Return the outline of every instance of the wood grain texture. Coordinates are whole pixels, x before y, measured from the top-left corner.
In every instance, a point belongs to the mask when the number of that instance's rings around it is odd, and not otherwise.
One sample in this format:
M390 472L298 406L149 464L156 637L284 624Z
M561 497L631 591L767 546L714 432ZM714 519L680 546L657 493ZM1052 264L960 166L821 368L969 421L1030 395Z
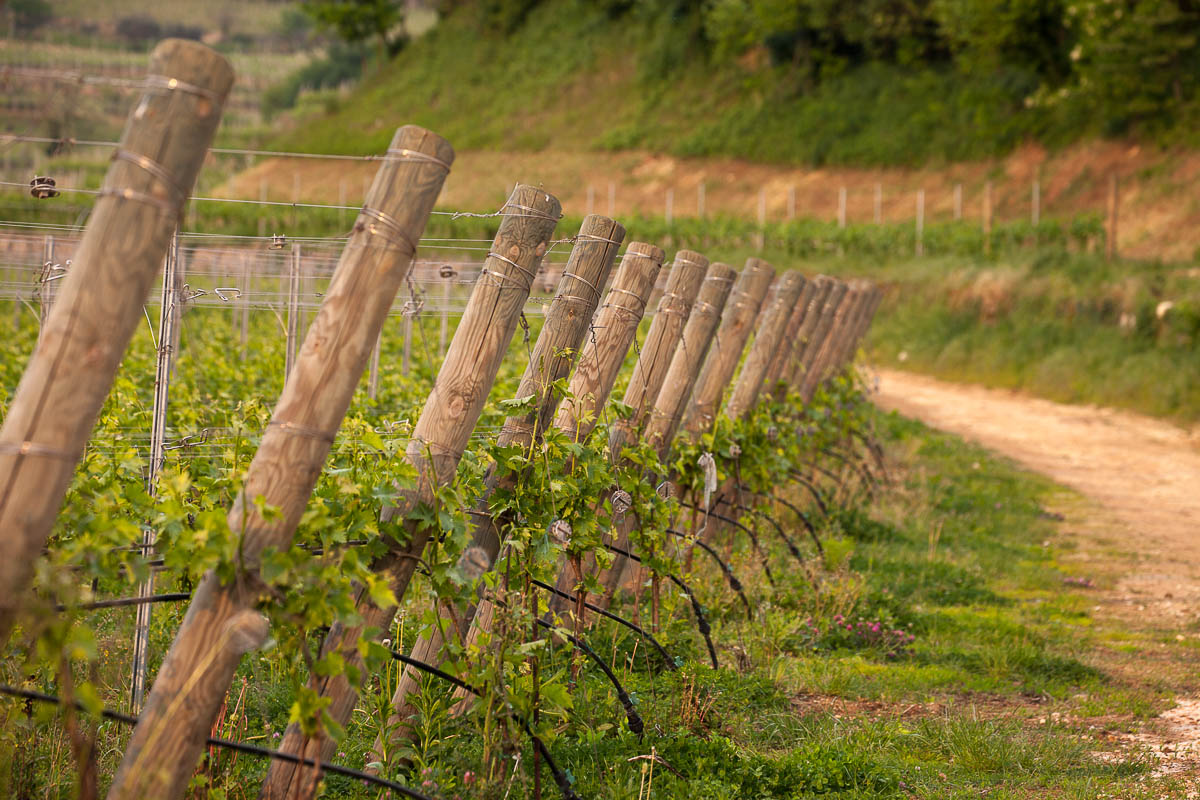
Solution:
M520 318L535 277L561 213L559 201L536 187L517 185L502 209L504 216L434 384L416 424L405 457L417 468L417 485L404 491L396 506L384 509L383 520L403 519L414 508L433 499L435 488L451 480L479 417ZM362 662L357 643L366 629L386 630L396 610L372 604L365 590L361 588L355 601L362 622L357 625L334 624L325 639L321 655L337 650L349 665L360 669ZM395 550L371 566L387 578L396 597L403 598L430 534L405 520ZM274 760L259 795L263 798L308 798L317 786L294 765ZM325 711L342 726L349 720L358 695L343 675L324 677L313 675L308 687L332 701ZM337 743L327 738L307 740L296 725L288 725L280 748L307 758L329 759Z
M804 349L796 364L794 386L796 391L803 394L806 379L813 368L817 357L834 323L836 312L848 288L844 282L831 278L831 287L825 298L811 333L804 345ZM805 403L810 398L804 397Z
M623 402L634 410L629 418L615 422L611 427L609 442L611 458L618 459L624 442L639 434L660 389L709 264L708 259L700 253L681 249L676 255L661 298L624 395Z
M710 346L724 306L731 292L737 272L725 264L716 261L709 269L644 429L644 440L655 448L662 460L666 459L672 441ZM618 588L629 565L627 557L616 554L610 567L602 572L599 579L605 591L595 601L606 608ZM621 551L629 548L630 535L637 521L633 514L627 514L614 525L613 542Z
M710 266L662 385L645 427L644 440L658 451L660 459L665 459L693 391L702 366L709 352L723 312L738 273L727 264L716 262Z
M660 248L646 243L634 242L629 245L603 304L596 313L592 326L596 334L586 341L570 385L569 396L563 401L554 424L573 441L582 442L588 439L609 397L636 333L663 262L664 254Z
M80 458L136 326L142 319L144 299L148 296L218 124L234 75L225 58L199 43L168 38L153 50L148 68L156 87L145 90L128 119L116 154L112 162L69 271L60 282L33 355L8 408L0 433L0 642L6 641L20 609L29 601L27 593L37 559L45 547ZM165 86L171 78L197 90Z
M781 342L770 362L764 377L763 391L770 396L775 396L775 391L779 386L786 367L793 357L801 328L806 317L811 301L817 290L817 286L813 280L807 280L788 319Z
M849 311L857 301L858 291L854 285L847 283L838 303L832 310L829 327L814 353L811 363L806 365L806 371L800 389L801 398L806 404L811 401L824 375L831 354L837 346L839 338L845 332L844 324Z
M287 549L395 296L410 267L414 251L455 155L446 141L422 128L407 126L397 131L390 149L413 151L426 157L398 156L382 164L347 242L316 319L310 329L229 516L229 526L241 537L236 579L227 585L212 571L205 576L194 595L182 625L164 661L108 795L111 800L151 797L169 799L182 796L242 654L266 638L266 620L255 609L266 592L257 572L265 548ZM259 512L260 503L279 510L268 519Z
M568 374L583 341L596 342L594 315L600 300L599 288L607 279L625 232L623 227L607 217L592 214L584 220L516 393L517 399L536 395L535 407L525 414L509 416L498 435L498 445L505 446L516 444L526 448L540 439L543 427L557 409L561 395L551 390L553 383ZM478 502L473 517L472 544L485 552L488 566L494 563L500 551L502 530L509 521L505 515L495 516L489 513L489 498L495 489L510 490L517 485L517 475L507 474L497 479L493 473L486 478L484 494ZM409 655L426 663L439 664L446 634L458 630L458 620L470 620L470 610L461 605L453 615L446 607L437 607L438 623L415 642ZM391 701L390 729L392 742L401 742L410 732L405 723L413 711L406 701L420 687L422 675L410 667L404 670ZM381 735L373 746L373 760L380 760L385 750Z
M715 419L726 389L736 370L776 271L765 261L753 257L748 259L735 284L722 314L721 322L699 375L683 418L683 427L688 436L694 438L711 426Z
M774 296L759 320L754 341L751 346L724 411L729 418L739 420L755 406L762 388L767 368L781 343L787 322L796 304L805 282L804 276L795 270L780 276Z
M778 383L773 390L776 398L781 399L789 392L797 388L802 374L805 352L821 320L825 305L837 282L827 275L819 275L810 282L814 288L790 353Z

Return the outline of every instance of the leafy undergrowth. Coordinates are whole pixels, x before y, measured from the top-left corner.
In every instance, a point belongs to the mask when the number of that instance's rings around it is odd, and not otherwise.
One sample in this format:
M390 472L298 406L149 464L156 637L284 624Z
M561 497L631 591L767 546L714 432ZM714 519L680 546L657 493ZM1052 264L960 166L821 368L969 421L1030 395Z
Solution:
M752 596L756 616L750 621L731 593L713 584L702 589L723 669L711 670L691 619L678 614L660 635L683 666L672 673L637 639L598 624L590 639L630 693L647 728L640 739L628 730L608 683L590 669L572 693L572 726L551 745L555 758L570 774L581 797L641 798L956 797L1185 797L1184 781L1152 776L1141 756L1126 751L1101 759L1095 751L1108 749L1090 724L1134 726L1171 705L1170 689L1150 676L1137 685L1105 674L1088 657L1098 638L1084 590L1066 589L1054 559L1055 524L1040 503L1055 487L961 443L894 416L877 420L892 457L893 482L868 513L859 507L833 514L822 529L826 563L803 568L775 554L773 593L738 541L733 566L745 585L765 587ZM421 723L427 733L409 754L423 787L449 797L474 797L480 753L468 725L452 720L430 686ZM531 781L516 762L531 757L523 751L509 754L514 776L496 796L532 797ZM330 796L356 796L356 789L329 781ZM365 754L366 740L346 743L350 758ZM559 666L564 670L570 651L558 649ZM542 796L558 795L547 779Z

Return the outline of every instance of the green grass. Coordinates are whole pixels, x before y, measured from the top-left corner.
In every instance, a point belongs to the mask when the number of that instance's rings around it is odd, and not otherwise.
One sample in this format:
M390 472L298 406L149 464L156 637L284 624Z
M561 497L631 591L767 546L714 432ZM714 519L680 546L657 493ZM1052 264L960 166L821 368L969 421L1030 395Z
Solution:
M1035 88L1027 76L1000 71L966 76L947 69L863 65L811 88L797 84L782 70L709 63L693 16L677 18L644 7L621 16L609 15L603 4L571 0L538 5L509 37L482 23L475 4L463 5L330 112L305 121L275 142L281 146L317 152L379 153L398 124L417 123L437 131L463 149L645 149L684 156L736 156L761 162L870 165L939 162L993 157L1035 137L1052 144L1079 135L1082 120L1065 110L1022 110L1022 99Z

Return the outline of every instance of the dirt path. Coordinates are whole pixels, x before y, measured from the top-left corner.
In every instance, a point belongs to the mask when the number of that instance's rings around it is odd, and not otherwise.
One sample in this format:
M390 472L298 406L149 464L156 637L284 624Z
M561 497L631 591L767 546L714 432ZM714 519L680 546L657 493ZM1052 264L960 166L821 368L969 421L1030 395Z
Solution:
M1170 424L1124 412L1064 405L1007 391L947 383L922 376L885 370L879 373L877 404L980 444L1083 494L1113 516L1108 526L1140 560L1156 565L1154 571L1128 575L1117 588L1155 603L1157 613L1194 622L1200 617L1200 447L1194 437Z
M1064 516L1061 528L1072 548L1060 558L1098 581L1092 613L1099 619L1114 618L1145 636L1135 649L1106 648L1095 656L1107 671L1141 681L1152 675L1174 690L1178 705L1158 718L1144 732L1122 738L1147 747L1160 763L1156 775L1200 769L1200 670L1191 641L1200 637L1200 439L1172 425L1130 413L1060 404L1007 391L948 383L908 373L883 370L878 373L877 405L979 444L1084 495L1082 501L1067 500L1052 509Z

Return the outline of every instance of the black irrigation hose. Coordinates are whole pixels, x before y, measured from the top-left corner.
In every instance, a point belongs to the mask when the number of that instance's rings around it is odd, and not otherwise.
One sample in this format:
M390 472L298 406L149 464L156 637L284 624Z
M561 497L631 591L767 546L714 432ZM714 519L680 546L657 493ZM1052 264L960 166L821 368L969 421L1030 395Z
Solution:
M257 756L270 758L304 766L315 767L321 771L371 783L384 788L394 790L414 800L433 800L433 798L395 782L357 770L328 762L312 759L217 737L208 737L205 744ZM64 701L57 696L0 684L0 694L57 705L64 705ZM106 709L100 713L104 718L128 725L136 725L138 717ZM80 710L86 710L81 702L75 700L73 707Z
M736 509L754 514L767 520L775 529L787 547L790 553L803 565L805 559L802 553L776 520L773 517L758 509L742 505L738 505Z
M687 540L701 548L710 555L725 575L731 589L735 591L745 606L748 620L753 620L753 610L743 590L743 586L730 567L711 546L699 539L679 530L669 528L665 531L683 540Z
M666 665L671 671L677 670L678 666L663 645L647 631L634 623L620 616L591 603L585 601L584 606L588 609L617 622L633 631L653 645L661 654ZM576 601L576 597L555 587L536 579L532 579L532 584L567 600Z
M824 498L820 491L813 483L796 471L790 471L788 475L806 488L810 492L823 516L828 516L828 509Z
M818 552L822 559L824 558L824 550L814 526L803 511L787 500L777 494L773 494L772 497L789 509L803 522Z
M527 722L521 718L520 723L550 770L559 788L564 800L581 800L573 791L570 780L555 763L548 749L542 740L534 734ZM395 660L450 683L476 696L482 696L480 691L464 681L428 663L409 657L398 651L389 649L388 651Z
M756 533L752 529L735 519L710 510L703 512L708 516L729 523L746 532L751 541L754 550L759 554L764 568L764 572L770 584L775 587L775 581L770 569L766 553L761 546ZM703 511L699 507L681 500L680 505L698 512ZM723 499L718 498L718 507Z
M874 487L878 483L875 477L865 465L861 463L857 453L847 453L832 447L821 449L821 453L830 457L838 460L850 467L857 473L865 486Z
M850 429L850 436L857 436L862 442L869 452L874 458L879 469L882 474L885 481L888 480L886 466L882 448L874 438L867 433L856 429Z
M696 620L697 628L704 638L707 646L714 670L719 668L715 647L711 638L711 628L700 604L690 589L682 580L672 573L664 572L665 576L671 580L683 591L690 601ZM642 559L628 551L610 544L604 544L606 548L637 563L642 563Z
M554 625L547 621L539 618L537 624L566 638L573 646L591 659L601 670L606 676L616 691L620 702L624 709L629 727L640 738L644 730L644 723L637 712L632 700L619 681L617 677L599 655L582 640L571 634L561 630L556 630Z
M146 597L133 597L119 598L85 603L74 606L70 606L63 604L55 604L55 612L63 612L69 610L91 610L181 601L190 599L191 593L181 592L144 596Z

